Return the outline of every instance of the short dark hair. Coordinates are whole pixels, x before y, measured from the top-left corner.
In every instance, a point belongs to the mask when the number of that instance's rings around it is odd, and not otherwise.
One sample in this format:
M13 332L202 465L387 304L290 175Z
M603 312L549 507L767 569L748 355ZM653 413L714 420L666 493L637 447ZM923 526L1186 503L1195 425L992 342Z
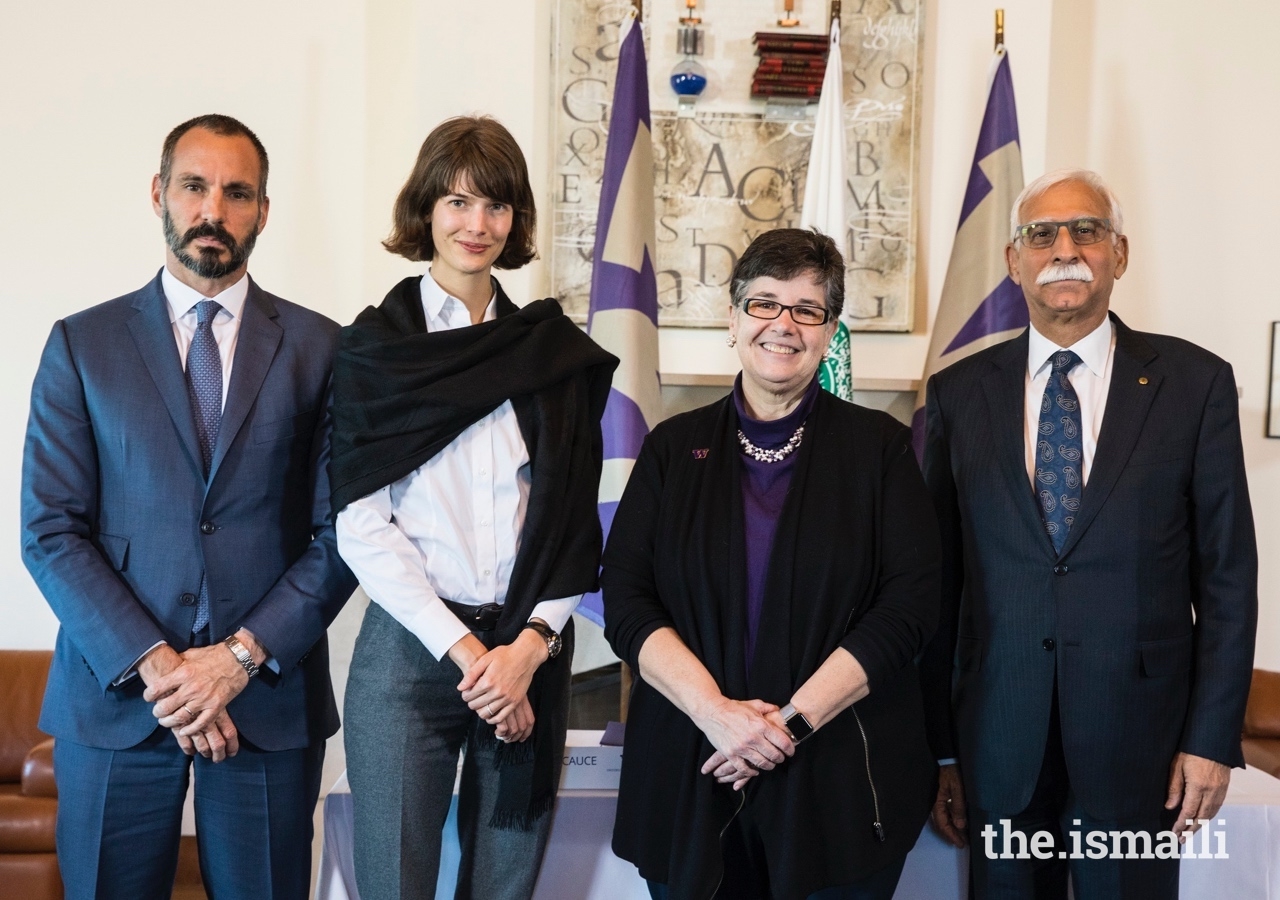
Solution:
M268 156L264 146L254 132L238 120L230 116L215 114L207 114L190 119L175 127L166 137L163 143L159 174L162 188L167 188L172 174L173 157L177 143L187 133L196 128L202 128L220 136L233 137L238 136L247 138L253 146L258 156L260 167L259 200L265 199L269 167Z
M519 269L536 257L536 208L525 159L515 139L503 125L490 116L459 116L443 121L424 140L413 169L394 204L392 232L382 245L389 251L412 261L430 261L435 253L429 221L437 200L453 192L464 179L472 192L512 206L514 224L495 266L502 269Z
M813 275L815 281L823 287L827 307L833 318L839 318L843 308L845 291L845 262L834 240L816 229L810 230L788 228L766 231L753 240L734 267L731 280L732 304L741 308L749 283L760 277L770 277L785 281L807 273Z

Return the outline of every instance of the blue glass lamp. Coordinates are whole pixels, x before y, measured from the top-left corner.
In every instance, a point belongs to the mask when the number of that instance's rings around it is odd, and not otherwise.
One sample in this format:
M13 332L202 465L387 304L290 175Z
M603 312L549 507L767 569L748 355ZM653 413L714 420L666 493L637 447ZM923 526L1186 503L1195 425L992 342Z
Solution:
M703 44L703 33L698 27L686 24L679 28L677 34L677 49L684 56L672 69L668 80L678 99L678 116L691 118L694 114L694 105L697 98L705 90L708 80L706 68L694 58L702 52Z
M682 98L686 97L695 98L703 92L707 84L707 74L705 69L695 58L702 51L702 31L694 26L683 26L678 29L678 50L685 56L673 68L670 75L670 83L676 94Z

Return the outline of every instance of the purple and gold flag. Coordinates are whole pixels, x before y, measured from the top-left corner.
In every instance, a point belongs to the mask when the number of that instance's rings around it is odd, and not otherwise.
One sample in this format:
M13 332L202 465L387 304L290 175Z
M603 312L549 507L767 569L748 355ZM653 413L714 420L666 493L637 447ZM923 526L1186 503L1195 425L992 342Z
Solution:
M912 423L914 443L918 459L922 458L924 439L924 411L927 381L932 374L978 351L1009 338L1030 323L1021 289L1009 279L1003 253L1010 236L1010 215L1013 202L1024 186L1014 92L1007 52L1002 46L997 50L989 80L988 98L934 326Z
M661 407L658 355L657 290L654 263L655 233L653 159L647 72L642 32L633 10L622 32L595 237L588 332L597 343L620 359L603 419L604 462L599 494L599 512L606 539L618 504L645 435L660 419ZM586 595L577 611L603 626L603 609L599 593Z

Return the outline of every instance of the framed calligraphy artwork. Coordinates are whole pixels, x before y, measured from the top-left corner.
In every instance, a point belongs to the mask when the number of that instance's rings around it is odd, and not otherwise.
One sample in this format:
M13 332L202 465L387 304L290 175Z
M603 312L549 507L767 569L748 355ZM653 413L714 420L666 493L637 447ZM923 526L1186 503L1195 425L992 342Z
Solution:
M758 60L752 40L757 31L776 31L781 0L707 0L699 6L706 37L701 61L710 78L690 117L680 116L667 76L678 61L676 31L685 0L649 0L644 8L654 146L658 289L661 326L723 327L727 321L729 277L740 253L762 230L798 226L815 108L750 98L752 79ZM844 69L848 223L842 247L846 260L845 324L857 331L909 331L912 325L917 236L914 192L918 151L919 70L923 28L921 0L845 0L841 20ZM588 311L593 246L620 28L631 4L614 0L556 0L552 51L554 106L551 199L553 238L550 264L553 291L570 315L584 322ZM828 24L827 0L803 0L798 9L804 34L823 34Z

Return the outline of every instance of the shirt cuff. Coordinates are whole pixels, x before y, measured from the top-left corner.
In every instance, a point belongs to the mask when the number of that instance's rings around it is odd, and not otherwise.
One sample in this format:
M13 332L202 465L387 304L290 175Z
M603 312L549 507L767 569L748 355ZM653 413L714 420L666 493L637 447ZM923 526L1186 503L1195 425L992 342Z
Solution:
M937 766L957 765L957 758L948 758L946 759L941 759L937 760Z
M111 683L112 688L117 688L138 675L137 668L143 659L156 649L167 644L167 641L158 641L141 654L120 676Z
M472 632L440 600L436 599L425 606L403 624L427 649L438 660L444 660L452 646Z
M530 619L539 618L546 622L549 627L558 634L562 633L583 595L581 594L559 599L543 601L536 604L530 615Z

